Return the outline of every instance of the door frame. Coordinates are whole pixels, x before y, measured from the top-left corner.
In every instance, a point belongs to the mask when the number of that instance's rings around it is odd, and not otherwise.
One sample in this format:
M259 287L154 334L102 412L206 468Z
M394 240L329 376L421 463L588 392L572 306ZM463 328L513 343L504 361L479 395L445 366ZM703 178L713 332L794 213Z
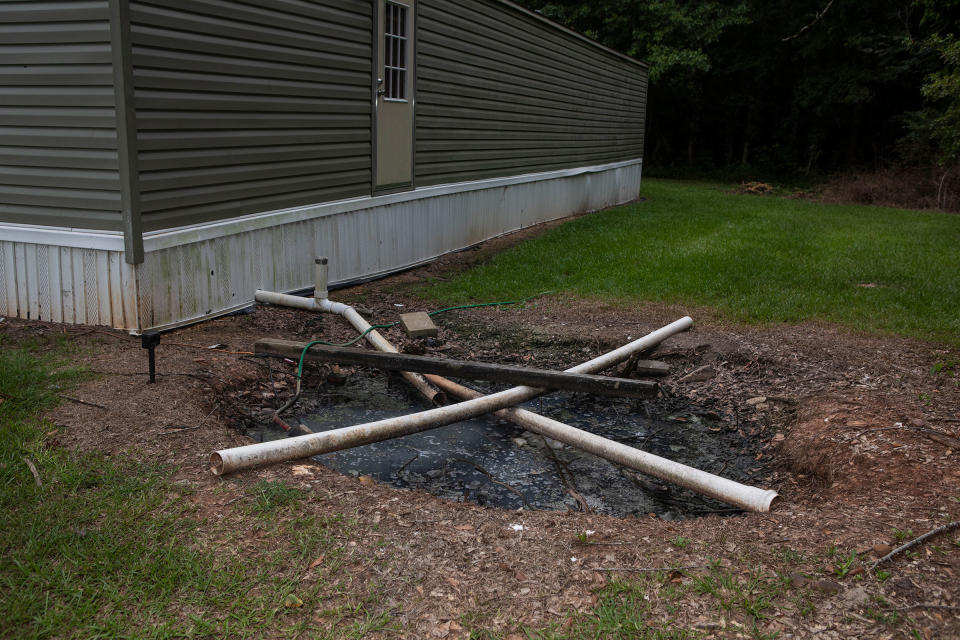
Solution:
M371 195L379 195L414 190L416 186L416 145L417 141L416 128L418 38L419 10L419 2L412 2L410 17L412 23L409 30L413 39L409 68L411 115L411 161L410 182L378 187L377 180L378 146L378 79L381 73L381 58L383 46L383 35L380 31L381 17L381 8L387 0L371 0L372 12L371 47L372 59L370 85L371 99ZM406 4L399 0L397 4Z

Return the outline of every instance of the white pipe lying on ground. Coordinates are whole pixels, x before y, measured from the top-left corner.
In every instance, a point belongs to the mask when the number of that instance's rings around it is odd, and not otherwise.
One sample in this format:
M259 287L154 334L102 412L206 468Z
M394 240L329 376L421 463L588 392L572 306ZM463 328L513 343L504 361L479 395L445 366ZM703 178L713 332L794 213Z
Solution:
M266 291L257 290L255 294L255 301L297 308L312 311L333 313L342 316L356 329L362 333L366 332L371 326L357 311L348 305L331 301L325 298L320 299L297 296ZM435 404L440 404L437 391L431 387L421 375L409 372L401 372L401 376L419 391L430 401ZM380 351L398 353L397 349L376 330L370 330L364 337ZM326 285L322 289L326 292Z
M516 424L533 432L570 445L631 469L671 482L677 485L749 511L767 513L778 494L774 491L752 487L681 464L571 426L521 408L505 408L494 412L494 416ZM481 393L458 384L440 376L426 375L427 380L452 396L468 399L482 397Z
M768 512L777 496L777 492L748 486L648 453L570 426L523 409L505 407L494 412L496 416L542 435L589 452L614 462L750 511ZM349 306L327 300L326 258L316 260L316 299L312 299L257 290L256 300L315 311L326 311L344 315L361 333L371 326ZM431 392L432 388L423 381L424 377L442 390L454 396L469 399L482 397L480 393L437 375L419 376L415 374L405 374L417 379L416 387L422 391L419 381ZM380 334L374 331L366 335L375 347L383 351L396 352L395 347ZM230 472L218 466L215 457L223 451L211 455L212 469L215 474ZM676 322L686 324L680 331L692 325L692 319L684 318ZM605 368L620 361L614 358ZM580 366L585 367L600 358ZM602 370L590 368L590 372ZM423 393L432 399L428 392Z
M217 451L211 454L211 470L216 476L242 469L341 450L422 431L467 419L515 405L545 393L545 389L523 386L518 387L458 403L414 414L333 430ZM685 317L624 346L567 370L574 373L590 373L600 371L629 358L632 354L651 348L671 336L692 326L692 319ZM295 297L257 291L257 300L282 304ZM327 305L336 313L347 314L333 309L347 306L327 300L318 301L315 308L313 299L300 298L311 305L299 307L313 309Z

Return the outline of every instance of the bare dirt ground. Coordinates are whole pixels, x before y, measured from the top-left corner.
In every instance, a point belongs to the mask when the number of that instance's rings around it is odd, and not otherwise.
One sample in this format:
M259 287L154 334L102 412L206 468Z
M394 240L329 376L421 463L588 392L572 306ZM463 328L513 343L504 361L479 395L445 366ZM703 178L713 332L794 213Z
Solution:
M244 355L260 337L343 340L354 336L342 319L260 306L255 313L213 320L164 335L158 351L158 384L146 384L146 355L138 339L111 331L7 320L1 328L15 339L53 332L68 333L88 345L85 364L104 375L70 393L91 405L67 401L49 417L60 426L52 436L54 445L169 464L177 469L173 480L190 486L203 524L199 542L213 549L220 530L256 528L238 502L258 480L282 480L310 495L304 508L323 515L343 514L356 523L350 540L342 540L341 590L322 603L306 602L301 614L320 623L333 600L377 588L383 595L377 606L389 614L399 630L376 632L384 637L464 637L481 628L510 639L524 631L569 624L571 611L591 612L603 587L615 580L644 579L651 625L672 624L710 637L851 638L960 638L960 529L952 530L882 564L880 578L862 569L890 546L960 518L960 392L957 349L894 337L863 336L825 324L749 328L724 322L708 311L653 304L614 306L558 297L539 298L521 309L477 309L458 313L456 322L440 321L443 356L508 360L527 353L539 367L563 364L537 359L537 343L571 344L570 365L689 314L698 322L694 329L669 340L654 355L674 368L664 387L733 424L745 437L762 438L766 474L756 479L781 493L773 512L666 522L655 517L621 519L588 513L511 511L447 502L420 492L402 491L336 473L310 461L292 462L218 478L207 469L210 451L251 442L237 429L287 397L294 384L292 365L275 364L273 384L263 364ZM516 236L448 257L428 267L336 293L334 297L367 309L379 320L393 320L401 303L404 311L425 306L407 293L411 285L474 262L516 240ZM306 581L318 579L309 566L289 568ZM253 552L258 542L254 536L230 553ZM490 327L491 335L457 333L470 326ZM693 567L681 572L636 571L659 567ZM492 336L510 336L509 350ZM699 381L682 381L694 369ZM389 336L404 343L396 329Z

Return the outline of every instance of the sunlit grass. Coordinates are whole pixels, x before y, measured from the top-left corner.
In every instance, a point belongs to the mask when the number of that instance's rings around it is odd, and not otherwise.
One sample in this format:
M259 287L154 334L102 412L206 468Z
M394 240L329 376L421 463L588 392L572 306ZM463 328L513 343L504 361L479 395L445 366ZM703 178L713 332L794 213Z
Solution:
M579 218L502 253L488 262L446 281L433 283L419 292L444 304L518 298L547 290L612 301L651 300L712 307L734 320L751 323L790 323L822 319L859 330L960 343L960 215L861 206L826 205L782 198L733 195L724 186L645 180L641 192L643 201Z

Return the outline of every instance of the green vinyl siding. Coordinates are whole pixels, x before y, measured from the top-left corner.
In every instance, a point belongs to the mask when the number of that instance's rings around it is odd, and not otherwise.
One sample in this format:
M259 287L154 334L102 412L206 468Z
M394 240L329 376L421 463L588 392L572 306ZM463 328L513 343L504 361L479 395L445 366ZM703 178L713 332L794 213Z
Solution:
M0 218L2 222L111 230L121 230L121 206L108 1L28 2L0 3Z
M153 230L369 194L371 178L371 5L363 0L268 0L241 2L233 0L138 0L131 4L132 59L136 109L140 204L144 230Z
M465 3L448 0L421 0L419 4L417 43L416 179L419 186L606 163L643 157L647 78L646 67L587 41L510 4L496 0L477 0Z

